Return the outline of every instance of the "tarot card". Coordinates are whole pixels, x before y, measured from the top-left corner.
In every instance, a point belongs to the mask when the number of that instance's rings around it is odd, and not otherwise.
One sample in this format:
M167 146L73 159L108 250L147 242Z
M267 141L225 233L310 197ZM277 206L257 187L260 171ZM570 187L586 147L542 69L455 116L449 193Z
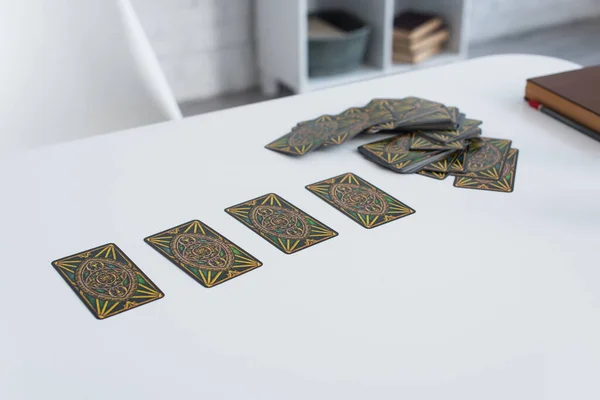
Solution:
M411 142L410 149L413 150L461 150L467 147L467 143L463 140L459 140L451 142L441 143L435 142L418 132L412 134L411 138Z
M200 221L194 220L151 236L144 239L149 245L202 285L208 288L212 287L250 271L263 265L260 261L232 242Z
M104 319L164 297L164 293L148 278L117 245L110 243L51 262L54 267L94 316L99 319Z
M421 175L438 180L444 180L449 175L446 173L442 172L430 171L426 170L422 170L417 172L417 174Z
M477 129L481 122L482 121L467 119L465 120L458 130L443 131L423 132L421 135L434 142L441 143L446 143L465 139L470 138L481 135L481 129Z
M460 151L456 151L441 159L423 166L423 170L439 172L445 173L450 172L450 168L461 153Z
M361 108L351 108L334 117L336 122L337 122L338 126L335 132L327 138L324 145L339 145L361 133L363 131L370 126L370 115Z
M462 172L464 171L464 164L466 155L468 148L465 148L459 152L457 156L454 160L449 169L449 173Z
M335 231L285 200L276 194L271 193L228 208L225 211L286 254L290 254L301 250L339 235Z
M474 178L489 179L497 180L501 178L502 168L511 145L511 140L478 137L471 140L470 144L465 157L464 172L454 172L453 174L457 176L465 176Z
M494 180L475 178L464 176L456 176L454 183L454 187L503 192L512 192L514 189L518 156L519 151L515 148L511 148L502 169L499 179Z
M373 185L352 173L347 173L306 186L307 189L364 227L369 229L406 216L413 214L415 210Z
M402 99L374 99L370 104L376 104L380 107L389 110L390 115L385 114L386 119L371 127L365 132L370 133L376 133L380 131L391 130L415 130L423 128L438 127L441 129L452 129L456 127L456 123L452 118L450 111L442 104L414 97L410 97Z
M359 147L359 151L362 155L371 160L376 159L377 163L398 173L412 173L420 170L422 166L436 161L445 157L455 150L443 151L416 151L410 150L411 134L404 134L398 136L369 143Z
M338 129L338 123L333 116L326 115L313 120L304 122L295 127L287 134L265 146L268 149L278 152L291 155L300 156L312 151L326 143L330 137L334 137Z

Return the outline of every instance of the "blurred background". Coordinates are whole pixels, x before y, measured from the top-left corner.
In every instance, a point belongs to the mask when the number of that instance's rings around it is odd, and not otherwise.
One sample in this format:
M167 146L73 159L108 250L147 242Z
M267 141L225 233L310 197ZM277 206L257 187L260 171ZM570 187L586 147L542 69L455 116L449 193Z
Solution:
M460 61L470 58L503 53L529 53L563 58L584 66L600 64L600 0L26 0L0 0L0 74L3 78L0 99L0 156L29 148L161 122L247 104ZM31 110L35 110L37 118L31 118Z
M345 0L341 1L319 0L131 0L168 81L185 116L260 101L273 97L314 90L365 79L456 61L460 59L503 53L532 53L564 58L583 65L600 64L600 0ZM311 77L304 65L308 62L306 43L310 34L301 22L319 11L332 9L345 11L363 21L370 29L365 58L358 70L323 76ZM406 10L438 15L448 33L440 52L420 62L395 62L394 48L394 18Z

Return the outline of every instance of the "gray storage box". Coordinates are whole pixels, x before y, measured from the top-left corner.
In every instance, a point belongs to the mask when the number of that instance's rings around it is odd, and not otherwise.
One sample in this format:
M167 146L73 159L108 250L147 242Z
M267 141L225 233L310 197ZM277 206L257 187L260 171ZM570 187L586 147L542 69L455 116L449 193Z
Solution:
M343 31L343 35L330 37L316 38L310 38L308 49L309 54L308 59L309 76L321 76L332 75L351 71L357 69L362 64L366 51L370 33L370 29L363 21L344 11L332 10L311 14L311 16L317 17L338 28Z

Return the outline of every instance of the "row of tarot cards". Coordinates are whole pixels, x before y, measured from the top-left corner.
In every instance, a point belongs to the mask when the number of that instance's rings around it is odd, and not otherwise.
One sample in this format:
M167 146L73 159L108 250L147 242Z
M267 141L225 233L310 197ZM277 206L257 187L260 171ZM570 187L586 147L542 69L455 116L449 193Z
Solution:
M455 107L447 107L442 104L419 98L410 97L403 99L374 99L363 108L351 108L337 115L325 115L312 120L301 122L287 134L265 146L269 149L286 154L300 156L318 148L341 144L358 134L392 133L396 136L359 146L358 150L365 158L395 172L407 174L414 173L440 180L444 179L449 175L455 175L454 186L458 187L503 192L513 192L518 154L518 149L511 148L511 140L480 137L482 121L468 118Z
M116 244L111 243L53 261L53 266L96 318L103 319L164 297L164 293L134 263ZM193 220L145 238L145 242L203 286L209 288L262 266L262 262L199 220ZM228 208L226 212L286 254L294 253L337 236L337 232L276 194L270 193ZM415 213L413 209L367 181L352 173L347 173L306 186L308 190L365 228L370 229Z

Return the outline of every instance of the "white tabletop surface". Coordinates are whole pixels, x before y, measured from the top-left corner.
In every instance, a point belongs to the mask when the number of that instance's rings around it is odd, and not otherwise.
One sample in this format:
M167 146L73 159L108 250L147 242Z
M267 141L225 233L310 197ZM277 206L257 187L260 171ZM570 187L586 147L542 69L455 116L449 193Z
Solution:
M5 399L380 399L600 399L600 144L526 105L523 99L526 78L577 68L573 63L539 56L513 55L490 57L287 98L40 149L0 163L0 239L4 271L0 283L0 398ZM355 147L374 138L353 140L345 145L294 158L266 150L263 146L303 120L365 104L372 98L418 96L460 107L468 116L483 120L484 136L511 139L520 153L514 194L453 188L451 179L439 181L416 175L399 175L364 160ZM165 293L165 298L105 320L96 320L50 265L51 260L109 242L116 242ZM146 236L197 217L263 261L263 267L211 289L203 288L142 241ZM338 231L340 236L287 256L224 212L226 207L273 191ZM305 189L304 185L352 171L416 209L416 214L367 231Z

